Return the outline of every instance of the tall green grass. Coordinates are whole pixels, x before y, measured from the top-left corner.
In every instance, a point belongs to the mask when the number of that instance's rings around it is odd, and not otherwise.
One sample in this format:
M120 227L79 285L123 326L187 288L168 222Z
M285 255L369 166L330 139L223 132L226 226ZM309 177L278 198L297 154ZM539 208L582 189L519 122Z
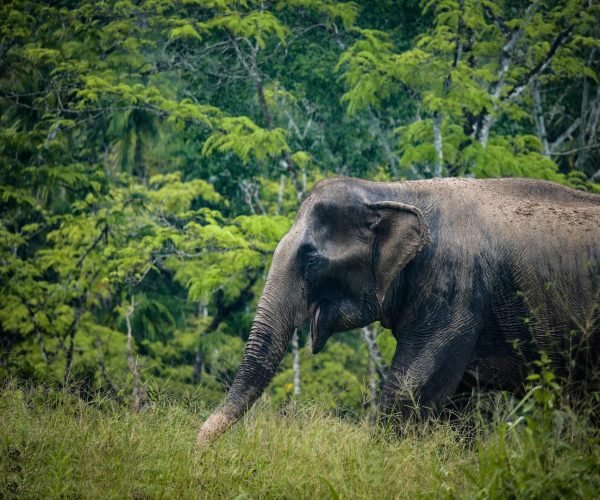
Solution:
M21 387L9 383L0 394L0 498L45 498L70 497L95 498L376 498L462 497L499 498L521 497L536 498L594 498L600 491L600 454L597 431L576 414L556 411L545 421L529 408L499 408L500 417L491 423L474 412L449 422L439 421L404 426L402 437L364 421L348 421L323 411L316 405L304 405L278 412L264 402L213 445L201 452L194 447L196 429L209 412L202 406L162 403L140 414L101 398L87 402L65 391Z

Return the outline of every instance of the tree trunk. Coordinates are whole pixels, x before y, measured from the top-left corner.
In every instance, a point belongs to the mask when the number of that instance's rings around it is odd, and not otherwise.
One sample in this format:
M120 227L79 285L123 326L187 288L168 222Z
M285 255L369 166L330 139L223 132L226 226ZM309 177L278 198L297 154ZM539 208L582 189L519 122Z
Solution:
M441 177L442 175L443 164L444 160L443 155L443 148L442 125L442 116L440 111L435 111L433 119L434 143L436 158L435 156L435 160L433 174L434 177Z
M293 394L294 398L298 398L301 394L300 377L300 366L299 351L298 332L297 327L294 331L291 342L293 358Z
M64 340L69 339L69 346L66 352L66 358L64 375L63 382L66 386L70 378L72 366L75 352L74 345L75 347L74 340L80 319L83 312L81 305L76 305L74 313L74 318L69 326Z
M544 155L549 157L551 153L548 141L542 102L537 80L532 80L532 93L534 109L534 116L536 124L537 134L540 141L542 143Z
M589 158L589 154L594 146L597 144L597 130L600 119L600 85L596 89L596 94L593 100L587 100L586 109L582 109L582 117L586 117L580 129L579 142L578 146L580 150L575 163L577 169L584 170Z
M494 118L490 113L486 113L483 117L481 125L479 129L479 141L481 145L485 148L487 147L487 143L489 138L489 134L492 126L494 122Z
M133 398L132 407L135 411L139 411L149 407L149 403L146 386L142 382L138 372L137 359L134 358L133 351L133 339L131 321L131 317L135 310L135 296L132 295L131 304L128 308L125 317L127 329L127 359L129 368L133 378L133 389L132 394Z
M204 352L202 346L202 333L199 337L199 342L194 363L192 378L192 382L196 383L200 383L202 379L202 375L204 366ZM206 305L199 302L198 301L196 309L196 317L199 318L200 317L207 318L208 314L208 310Z
M376 368L372 347L373 341L371 327L367 326L362 328L362 335L368 350L368 376L369 410L369 420L375 421L377 417L377 391Z
M280 180L278 194L278 200L276 210L276 215L279 215L282 207L285 188L285 177L282 173L282 175L280 175Z

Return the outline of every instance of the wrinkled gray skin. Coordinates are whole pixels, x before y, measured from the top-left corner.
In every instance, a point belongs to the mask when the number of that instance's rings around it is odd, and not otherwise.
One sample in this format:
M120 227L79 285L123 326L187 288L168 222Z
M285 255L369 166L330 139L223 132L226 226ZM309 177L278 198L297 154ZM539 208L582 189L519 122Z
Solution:
M575 191L549 182L520 179L477 180L465 179L444 179L395 183L381 183L337 178L320 182L302 205L292 228L278 245L251 330L243 360L225 402L203 425L198 435L199 446L209 442L238 420L269 384L287 348L294 329L311 320L312 353L320 352L331 333L368 325L377 320L393 331L397 346L381 401L382 411L407 416L416 401L421 408L437 408L462 385L518 391L541 349L550 355L554 370L571 384L593 375L598 358L600 334L597 313L600 267L600 196Z

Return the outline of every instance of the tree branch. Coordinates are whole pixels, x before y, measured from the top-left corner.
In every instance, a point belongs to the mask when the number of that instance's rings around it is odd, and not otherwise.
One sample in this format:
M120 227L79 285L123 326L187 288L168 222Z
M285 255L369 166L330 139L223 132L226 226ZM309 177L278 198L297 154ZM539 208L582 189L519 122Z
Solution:
M578 117L577 119L573 121L569 127L556 139L551 143L549 145L550 151L552 155L558 154L555 151L560 148L565 141L570 138L575 130L580 126L582 122L582 118Z
M557 52L561 48L570 40L573 35L574 29L574 25L570 25L568 29L558 34L552 43L550 48L545 56L538 64L528 71L523 79L518 83L504 96L503 100L509 102L514 101L525 89L529 85L533 79L537 78L551 63Z
M108 224L105 223L100 233L94 241L86 250L83 255L79 258L75 266L75 269L79 268L87 257L96 247L102 240L104 238L108 235Z
M592 144L576 148L566 151L558 152L554 152L550 154L553 156L566 156L577 153L583 151L596 149L600 148L600 143L594 143L596 144Z

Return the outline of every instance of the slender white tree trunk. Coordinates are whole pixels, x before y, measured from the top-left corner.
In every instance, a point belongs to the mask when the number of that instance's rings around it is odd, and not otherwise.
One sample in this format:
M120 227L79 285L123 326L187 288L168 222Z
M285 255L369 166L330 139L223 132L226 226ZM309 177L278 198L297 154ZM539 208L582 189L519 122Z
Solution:
M577 157L575 164L578 169L583 169L588 160L591 149L597 145L597 131L600 118L600 86L597 86L595 98L591 100L586 99L586 110L582 109L582 115L586 118L584 123L580 129L579 144L580 152Z
M434 114L433 121L434 143L436 157L435 159L433 175L435 177L441 177L444 159L443 154L442 122L442 117L440 111L436 111Z
M129 368L133 378L133 408L136 412L149 406L149 402L145 385L142 382L138 372L137 359L134 358L133 349L133 340L131 318L135 310L135 297L133 294L131 298L131 303L126 312L125 318L127 329L127 359Z
M542 143L544 155L549 157L551 153L548 141L546 128L540 92L538 87L537 80L533 80L531 86L534 110L534 115L538 137Z
M192 380L197 383L199 383L202 381L202 377L204 365L204 353L202 347L202 333L199 336L199 343L196 354L193 371ZM208 310L207 305L199 302L198 301L196 309L196 317L199 318L201 317L205 319L208 317Z
M377 417L377 376L376 365L373 353L373 345L374 341L372 327L367 326L362 328L362 335L367 347L369 356L368 357L368 376L369 410L369 417L372 421Z
M294 398L298 398L301 394L300 377L300 366L299 351L298 332L295 328L292 338L291 342L293 358L293 392Z
M493 123L493 118L488 112L484 117L481 125L479 143L485 148L487 145L490 130Z
M282 173L280 176L280 180L278 194L278 200L276 210L276 215L280 214L283 201L284 194L285 188L285 177Z

